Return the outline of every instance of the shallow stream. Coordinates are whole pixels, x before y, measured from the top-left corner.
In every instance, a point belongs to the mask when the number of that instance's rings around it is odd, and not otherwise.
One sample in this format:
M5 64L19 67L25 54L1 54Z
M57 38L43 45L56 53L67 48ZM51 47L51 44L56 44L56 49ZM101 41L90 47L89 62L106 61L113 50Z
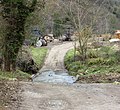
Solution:
M77 78L73 76L70 76L67 72L61 71L57 71L48 70L44 71L37 75L33 78L33 82L41 82L56 83L66 83L71 84L76 82Z

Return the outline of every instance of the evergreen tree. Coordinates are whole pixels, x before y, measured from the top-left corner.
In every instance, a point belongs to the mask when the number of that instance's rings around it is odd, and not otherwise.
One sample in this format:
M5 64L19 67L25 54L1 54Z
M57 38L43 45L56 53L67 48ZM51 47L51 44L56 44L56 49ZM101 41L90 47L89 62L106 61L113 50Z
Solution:
M16 68L16 60L19 50L21 47L25 38L24 32L24 28L25 22L30 13L32 13L34 11L37 1L38 0L32 0L31 6L30 6L26 4L25 5L25 0L1 0L2 10L3 8L2 13L3 19L7 22L6 33L6 35L4 37L4 43L3 47L4 53L3 51L4 66L4 70L6 71L15 70Z

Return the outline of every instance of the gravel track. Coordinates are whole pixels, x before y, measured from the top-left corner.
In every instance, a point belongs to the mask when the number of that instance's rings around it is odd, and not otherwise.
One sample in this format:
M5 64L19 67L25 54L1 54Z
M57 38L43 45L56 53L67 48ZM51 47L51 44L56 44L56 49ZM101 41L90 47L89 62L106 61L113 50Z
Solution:
M74 46L73 42L66 42L60 45L56 45L52 47L48 55L44 64L44 65L40 71L49 70L54 70L52 71L59 70L65 70L64 65L64 56L66 55L67 51L73 48Z
M108 84L84 84L66 85L59 85L43 83L22 83L22 87L23 91L21 95L23 98L23 103L22 101L20 108L17 110L120 110L120 85Z
M21 103L21 106L16 110L120 110L120 85L110 84L73 84L69 85L61 84L39 83L34 83L30 82L24 83L26 82L21 82L21 87L22 91L20 94L23 100ZM42 69L40 70L42 71L46 69L48 70L49 69L55 70L59 69L64 70L64 62L63 64L65 54L68 50L73 48L73 43L71 42L67 42L69 43L62 43L64 44L54 46L50 51L45 63Z

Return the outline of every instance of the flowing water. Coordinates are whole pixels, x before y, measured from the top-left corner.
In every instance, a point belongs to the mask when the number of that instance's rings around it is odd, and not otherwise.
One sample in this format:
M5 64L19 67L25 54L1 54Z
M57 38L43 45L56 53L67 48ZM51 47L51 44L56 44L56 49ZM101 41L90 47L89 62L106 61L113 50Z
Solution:
M37 75L33 80L33 82L41 82L56 83L66 83L71 84L75 82L76 82L77 78L73 76L71 76L66 72L60 71L56 71L49 70L42 72L42 73Z

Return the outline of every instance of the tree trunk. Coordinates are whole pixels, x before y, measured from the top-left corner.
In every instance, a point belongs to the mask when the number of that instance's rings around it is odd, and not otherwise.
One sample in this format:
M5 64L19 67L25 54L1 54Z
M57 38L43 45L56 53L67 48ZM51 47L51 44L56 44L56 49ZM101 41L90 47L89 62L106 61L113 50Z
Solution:
M10 57L9 57L9 54L8 51L5 52L4 54L4 71L10 71ZM7 49L6 49L7 50Z
M16 69L16 60L19 50L20 49L25 38L24 33L24 29L25 21L31 12L33 12L35 8L35 6L37 2L37 0L33 0L31 6L27 7L28 6L24 5L23 1L15 0L16 1L7 0L3 0L1 3L3 7L2 15L6 22L7 22L7 26L6 28L7 32L4 38L4 56L3 54L4 58L4 71L11 71L11 70L15 71Z
M16 71L16 62L12 62L12 71Z

